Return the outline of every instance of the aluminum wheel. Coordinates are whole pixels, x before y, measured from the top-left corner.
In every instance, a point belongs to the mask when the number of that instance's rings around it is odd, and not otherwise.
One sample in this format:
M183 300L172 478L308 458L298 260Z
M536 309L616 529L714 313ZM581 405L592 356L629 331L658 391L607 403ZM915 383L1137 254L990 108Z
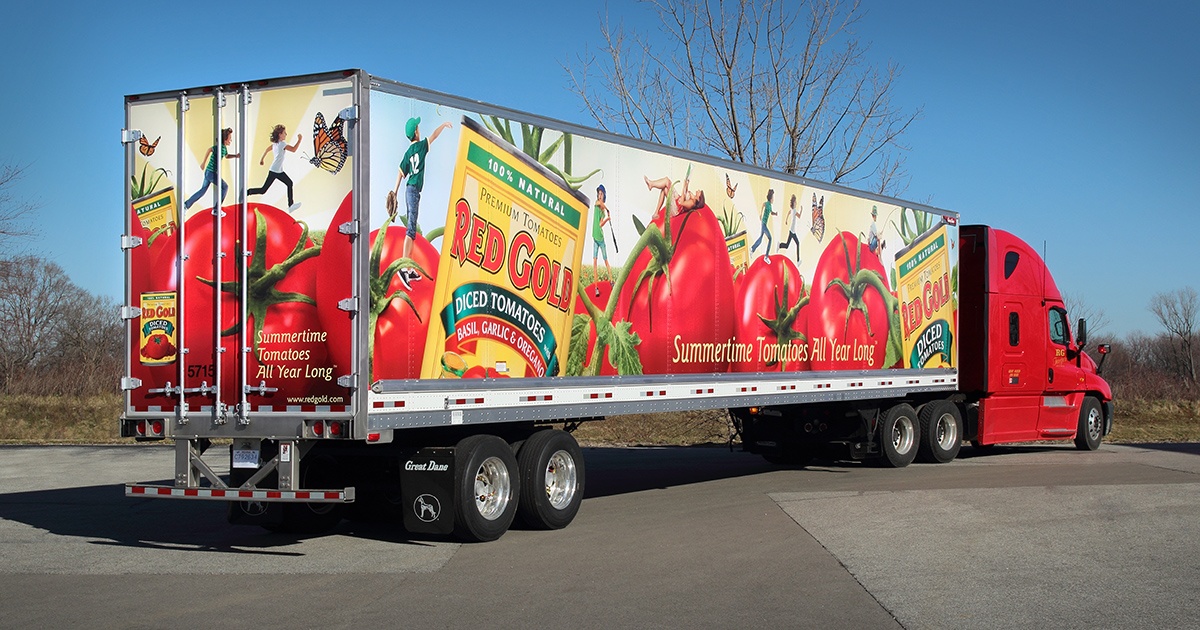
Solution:
M1099 442L1102 436L1103 426L1103 415L1098 407L1093 406L1089 410L1086 421L1087 423L1086 429L1089 437L1093 442Z
M907 453L914 447L915 441L915 426L912 417L908 415L904 415L898 419L893 427L891 441L896 452L902 454Z
M474 486L475 505L480 515L485 519L490 521L499 518L508 505L512 496L512 485L507 466L497 457L489 457L482 462L475 475Z
M550 505L558 510L565 509L574 499L578 486L576 463L569 453L564 450L557 450L549 459L545 473L545 488Z
M935 436L939 447L947 452L962 440L958 434L958 425L954 416L948 413L944 413L938 417L935 430Z

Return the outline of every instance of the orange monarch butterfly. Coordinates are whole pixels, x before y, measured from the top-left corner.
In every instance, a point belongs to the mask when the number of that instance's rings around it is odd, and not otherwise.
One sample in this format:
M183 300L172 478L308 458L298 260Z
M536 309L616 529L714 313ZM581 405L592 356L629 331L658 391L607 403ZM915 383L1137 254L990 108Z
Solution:
M343 134L343 119L335 118L333 125L327 127L323 114L319 112L315 115L313 131L314 156L308 160L312 165L334 174L339 173L345 163L347 156L347 142Z
M730 178L728 174L725 175L726 183L726 189L727 195L731 200L734 196L737 188L737 184L731 184Z
M160 135L153 143L148 142L144 135L139 138L139 150L142 155L147 157L152 156L161 137Z
M822 196L818 205L816 194L814 192L812 204L812 224L811 231L821 243L825 232L825 221L823 215L824 198Z

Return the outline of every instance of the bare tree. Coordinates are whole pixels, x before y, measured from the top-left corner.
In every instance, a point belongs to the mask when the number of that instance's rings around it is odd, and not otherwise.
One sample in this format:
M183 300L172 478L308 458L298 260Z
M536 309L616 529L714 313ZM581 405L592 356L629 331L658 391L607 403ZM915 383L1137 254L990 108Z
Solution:
M1175 358L1181 374L1192 383L1196 383L1196 373L1194 352L1196 344L1198 316L1200 316L1200 296L1195 289L1189 286L1173 291L1158 293L1153 296L1148 308L1156 317L1167 333L1174 341Z
M22 256L0 262L0 330L5 331L0 337L0 381L7 390L15 381L27 376L45 361L46 357L54 351L58 340L58 323L63 313L72 306L72 300L81 290L73 284L57 264L32 256Z
M33 229L27 222L38 205L26 200L19 200L14 197L12 190L15 184L24 175L24 167L9 164L0 165L0 252L4 249L12 239L31 236L35 233Z
M1067 311L1070 317L1087 320L1089 339L1110 341L1108 329L1110 322L1106 312L1101 308L1088 301L1082 294L1071 292L1066 292L1061 295Z
M92 294L74 284L57 264L34 256L21 256L0 261L0 331L0 391L7 393L27 393L45 395L83 395L113 390L123 369L124 336L116 300Z
M602 128L648 140L669 144L843 185L866 181L877 191L894 194L905 187L902 135L921 112L904 112L892 103L893 87L901 71L894 63L880 69L866 61L867 48L854 37L853 27L861 17L858 0L735 0L713 3L707 0L641 0L655 11L661 26L654 32L629 32L622 26L601 22L602 45L598 56L585 50L573 66L565 66L572 90L581 97L586 109Z
M124 325L119 316L118 301L110 297L96 295L82 290L71 300L71 306L62 312L56 322L55 344L43 364L51 368L54 375L45 385L47 392L78 395L115 390L124 369L123 357L124 347Z

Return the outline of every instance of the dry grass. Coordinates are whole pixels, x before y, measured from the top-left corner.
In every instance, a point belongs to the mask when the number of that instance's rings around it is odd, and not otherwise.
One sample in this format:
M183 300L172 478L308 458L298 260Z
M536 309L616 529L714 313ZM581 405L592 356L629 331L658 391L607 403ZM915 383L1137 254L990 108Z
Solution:
M43 444L87 444L130 443L129 439L119 437L118 419L122 408L122 397L116 393L83 397L51 397L27 395L0 395L0 443ZM574 434L582 445L595 446L727 444L730 428L727 412L721 410L620 416L600 422L585 422ZM1118 400L1113 431L1105 441L1117 443L1178 442L1200 442L1200 400Z
M50 444L109 443L121 443L133 441L120 438L118 419L122 410L122 396L116 393L78 397L23 395L0 395L0 443Z
M1135 443L1154 442L1200 442L1200 401L1192 400L1152 400L1130 399L1132 400L1117 400L1113 431L1105 440L1113 442Z
M728 413L721 409L715 410L617 416L598 422L585 422L574 434L581 445L588 446L675 445L728 444L731 430Z

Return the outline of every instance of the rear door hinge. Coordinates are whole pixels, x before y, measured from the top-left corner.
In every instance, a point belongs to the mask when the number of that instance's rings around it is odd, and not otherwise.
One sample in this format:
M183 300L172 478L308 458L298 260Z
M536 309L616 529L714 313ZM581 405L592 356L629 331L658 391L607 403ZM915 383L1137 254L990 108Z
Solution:
M122 129L122 133L121 140L122 144L128 144L136 142L143 137L143 131L136 129Z
M341 387L352 389L357 389L357 374L350 374L337 377L337 384Z
M337 304L338 309L344 311L352 313L357 313L358 309L356 296L340 300Z
M136 306L122 305L120 312L121 320L130 320L138 318L141 316L141 309Z
M120 385L121 389L125 391L136 389L142 387L142 380L135 377L126 376L121 378Z
M132 235L122 235L121 240L121 250L126 251L138 247L144 242L141 237Z

